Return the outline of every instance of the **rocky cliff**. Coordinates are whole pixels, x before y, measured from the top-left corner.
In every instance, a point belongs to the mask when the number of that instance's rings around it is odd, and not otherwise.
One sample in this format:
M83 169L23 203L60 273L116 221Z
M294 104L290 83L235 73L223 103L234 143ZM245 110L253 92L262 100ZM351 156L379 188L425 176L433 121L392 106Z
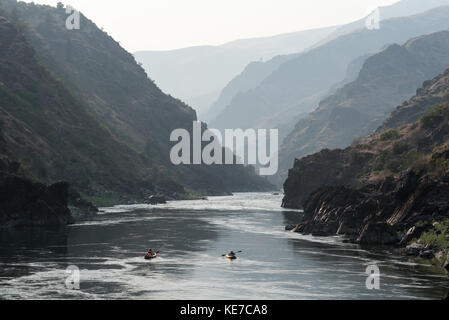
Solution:
M69 183L64 182L56 183L50 186L34 182L21 176L18 163L16 163L0 159L0 228L20 227L63 226L73 221L70 210L68 208Z

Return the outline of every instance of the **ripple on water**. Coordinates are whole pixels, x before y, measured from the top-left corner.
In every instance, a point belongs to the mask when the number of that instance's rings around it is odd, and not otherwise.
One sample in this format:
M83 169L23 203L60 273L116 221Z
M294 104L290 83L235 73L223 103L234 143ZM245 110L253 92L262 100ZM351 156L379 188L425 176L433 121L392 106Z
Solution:
M16 299L240 299L414 299L438 298L440 288L449 287L447 275L429 273L424 265L407 261L390 250L369 250L343 242L341 237L314 237L284 231L284 226L301 215L301 211L285 210L279 207L282 197L269 194L238 194L233 197L212 197L207 201L179 201L156 206L138 205L103 208L102 214L90 221L84 221L70 227L54 240L44 236L41 242L9 243L7 252L0 254L0 274L1 298ZM367 291L365 285L365 269L370 263L380 266L382 288L379 292ZM71 291L65 289L65 268L71 264L78 265L81 273L81 291ZM161 249L162 253L156 260L146 261L141 255L149 247ZM244 249L236 261L229 261L220 255L231 249Z

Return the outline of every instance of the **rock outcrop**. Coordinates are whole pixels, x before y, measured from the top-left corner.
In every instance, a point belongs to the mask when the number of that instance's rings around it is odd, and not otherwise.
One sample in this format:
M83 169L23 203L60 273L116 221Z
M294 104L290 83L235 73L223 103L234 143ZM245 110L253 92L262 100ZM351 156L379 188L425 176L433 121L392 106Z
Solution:
M304 217L302 222L292 230L296 232L305 233L319 236L344 235L354 242L362 244L400 244L402 239L410 239L411 235L417 238L427 228L415 226L422 221L442 221L449 218L449 183L432 179L426 175L422 175L411 171L397 179L388 178L376 184L367 185L359 189L344 187L324 187L311 194L304 205ZM449 179L449 173L444 177Z
M100 211L99 210L93 203L84 199L80 193L71 187L70 187L68 191L68 205L72 212L72 214L76 214L78 216L91 216L96 214Z
M69 184L65 182L61 182L48 186L14 175L5 175L0 178L0 228L21 227L63 226L68 224L73 221L70 211L67 206L68 196Z

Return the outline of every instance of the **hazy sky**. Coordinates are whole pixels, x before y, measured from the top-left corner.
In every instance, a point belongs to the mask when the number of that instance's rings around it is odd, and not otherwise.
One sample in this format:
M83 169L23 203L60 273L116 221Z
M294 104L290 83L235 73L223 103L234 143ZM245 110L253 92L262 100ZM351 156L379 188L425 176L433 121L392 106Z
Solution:
M346 23L359 19L368 13L368 9L397 2L397 0L128 0L124 1L112 0L67 0L62 2L66 5L71 5L95 22L99 27L103 27L109 34L128 50L132 52L139 50L165 50L197 45L216 45L237 39L272 35ZM55 5L59 0L34 0L34 3Z

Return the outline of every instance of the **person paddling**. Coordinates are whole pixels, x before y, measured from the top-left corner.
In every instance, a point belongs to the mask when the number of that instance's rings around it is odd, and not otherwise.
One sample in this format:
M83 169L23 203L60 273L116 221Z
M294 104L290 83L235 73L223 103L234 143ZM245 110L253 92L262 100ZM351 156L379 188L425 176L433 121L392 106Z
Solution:
M233 260L237 259L236 254L234 251L230 251L229 253L225 255L227 259L232 260Z
M153 252L151 248L150 248L145 256L145 259L148 260L156 258L157 256L160 252L160 251Z
M150 259L155 257L155 255L152 250L151 248L150 248L147 253L145 257L145 258Z

